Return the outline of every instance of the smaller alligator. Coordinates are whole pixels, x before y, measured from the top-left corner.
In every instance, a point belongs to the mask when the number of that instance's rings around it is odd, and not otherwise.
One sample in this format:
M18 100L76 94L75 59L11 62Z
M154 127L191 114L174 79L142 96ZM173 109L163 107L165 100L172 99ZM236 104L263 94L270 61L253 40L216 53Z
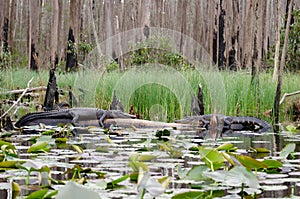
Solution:
M260 119L254 117L244 116L228 116L217 114L204 114L206 115L194 116L189 116L184 118L184 119L175 121L176 123L191 124L201 127L206 130L209 130L211 123L212 119L216 118L215 119L217 123L222 125L222 131L223 133L227 131L245 131L262 132L266 132L270 130L271 129L271 125L264 121Z
M27 126L36 124L43 123L47 125L56 125L60 123L64 123L68 121L72 121L70 123L75 126L77 126L79 121L98 120L99 125L104 128L103 122L105 119L118 118L136 118L136 116L117 110L104 110L96 108L72 108L70 109L63 109L55 111L29 113L22 117L15 125L17 127Z

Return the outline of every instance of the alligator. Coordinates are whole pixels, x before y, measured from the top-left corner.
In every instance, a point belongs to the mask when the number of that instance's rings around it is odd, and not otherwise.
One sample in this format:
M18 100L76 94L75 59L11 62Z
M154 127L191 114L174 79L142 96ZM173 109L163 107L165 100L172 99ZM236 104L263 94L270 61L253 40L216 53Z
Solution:
M239 131L245 131L262 132L266 132L270 130L271 129L271 125L267 123L267 122L260 119L254 117L244 116L229 116L217 114L204 114L206 115L194 116L188 116L184 118L182 120L178 120L174 121L177 123L188 124L192 124L195 126L203 128L205 130L209 130L212 124L211 125L213 119L217 120L216 121L215 123L221 124L222 128L222 133L226 132Z
M70 109L62 109L54 111L29 113L22 117L14 126L18 127L34 125L41 123L43 123L46 125L56 125L60 123L70 123L74 126L78 126L79 122L82 121L98 120L100 127L104 127L103 121L106 119L117 118L136 118L136 116L117 110L104 110L96 108L72 108Z

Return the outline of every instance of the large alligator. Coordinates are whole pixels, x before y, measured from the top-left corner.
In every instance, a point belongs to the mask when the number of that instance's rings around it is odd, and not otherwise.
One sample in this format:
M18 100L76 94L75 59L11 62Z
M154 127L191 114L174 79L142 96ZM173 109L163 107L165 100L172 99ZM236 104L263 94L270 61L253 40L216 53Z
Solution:
M217 114L205 114L207 115L193 116L188 116L181 120L176 120L175 123L190 124L203 128L204 130L208 130L211 128L212 124L217 125L222 127L221 132L236 131L245 131L262 132L266 132L270 130L271 129L271 125L267 123L267 122L260 119L254 117L244 116L228 116Z
M135 118L135 116L118 110L104 110L96 108L72 108L70 109L63 109L54 111L29 113L22 117L15 125L17 127L27 126L34 125L41 123L48 125L56 125L60 123L70 123L76 127L80 121L98 120L99 125L103 128L103 122L105 119L116 118Z

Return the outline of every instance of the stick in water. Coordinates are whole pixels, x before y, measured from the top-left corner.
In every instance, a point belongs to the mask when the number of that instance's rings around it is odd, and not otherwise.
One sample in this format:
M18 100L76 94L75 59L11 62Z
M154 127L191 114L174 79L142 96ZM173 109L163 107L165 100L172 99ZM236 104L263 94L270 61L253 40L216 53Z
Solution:
M0 117L1 118L5 117L9 112L10 111L21 101L21 99L27 92L29 89L31 81L32 83L33 78L34 77L32 77L27 84L27 87L26 88L17 100L18 101L15 101L13 105Z

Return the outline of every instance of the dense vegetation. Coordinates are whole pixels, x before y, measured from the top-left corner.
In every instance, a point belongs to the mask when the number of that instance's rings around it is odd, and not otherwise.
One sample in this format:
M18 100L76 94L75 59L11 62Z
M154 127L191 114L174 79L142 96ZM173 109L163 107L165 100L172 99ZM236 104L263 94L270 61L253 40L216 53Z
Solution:
M95 106L107 109L112 98L113 90L117 89L117 94L123 102L127 112L132 104L135 111L146 119L150 118L149 114L150 108L159 105L165 111L163 115L163 120L171 121L175 118L179 118L190 113L190 105L192 94L197 94L197 87L200 82L203 85L205 108L206 113L213 112L215 107L220 108L217 103L221 103L222 107L217 111L232 115L249 115L263 117L263 113L272 107L276 86L272 81L272 76L268 73L261 73L259 77L259 90L256 92L251 86L251 75L246 72L242 72L234 73L227 71L219 73L195 70L191 69L186 71L176 72L172 72L173 78L168 71L149 74L145 72L131 69L126 72L113 71L105 73L101 75L95 75L97 71L90 70L79 73L64 73L58 74L57 80L59 88L65 91L61 97L61 101L68 101L68 92L71 87L79 99L80 92L75 89L86 86L87 93L84 98L80 98L80 106ZM48 71L32 72L28 73L25 68L17 71L3 71L0 76L1 80L1 87L10 90L18 88L25 88L27 83L31 77L35 77L31 86L47 85L48 75ZM298 75L291 73L286 73L284 77L283 92L291 92L299 89L300 81ZM222 87L213 89L223 92L217 93L212 93L211 89L213 85L220 86L224 85L224 91ZM149 78L153 83L141 83L145 78ZM289 99L282 110L286 114L286 107L290 105ZM178 82L182 81L177 77L181 77L186 84L175 85ZM96 85L96 90L89 90L91 86L94 82ZM210 79L213 81L218 80L217 84L207 81ZM164 82L168 81L171 83L161 84L160 80ZM43 98L39 98L39 103L43 103ZM171 84L173 84L174 88L167 86ZM187 86L191 86L191 92ZM134 86L140 83L139 87ZM129 102L125 99L129 97ZM168 76L164 77L165 73ZM158 74L161 73L160 78Z

